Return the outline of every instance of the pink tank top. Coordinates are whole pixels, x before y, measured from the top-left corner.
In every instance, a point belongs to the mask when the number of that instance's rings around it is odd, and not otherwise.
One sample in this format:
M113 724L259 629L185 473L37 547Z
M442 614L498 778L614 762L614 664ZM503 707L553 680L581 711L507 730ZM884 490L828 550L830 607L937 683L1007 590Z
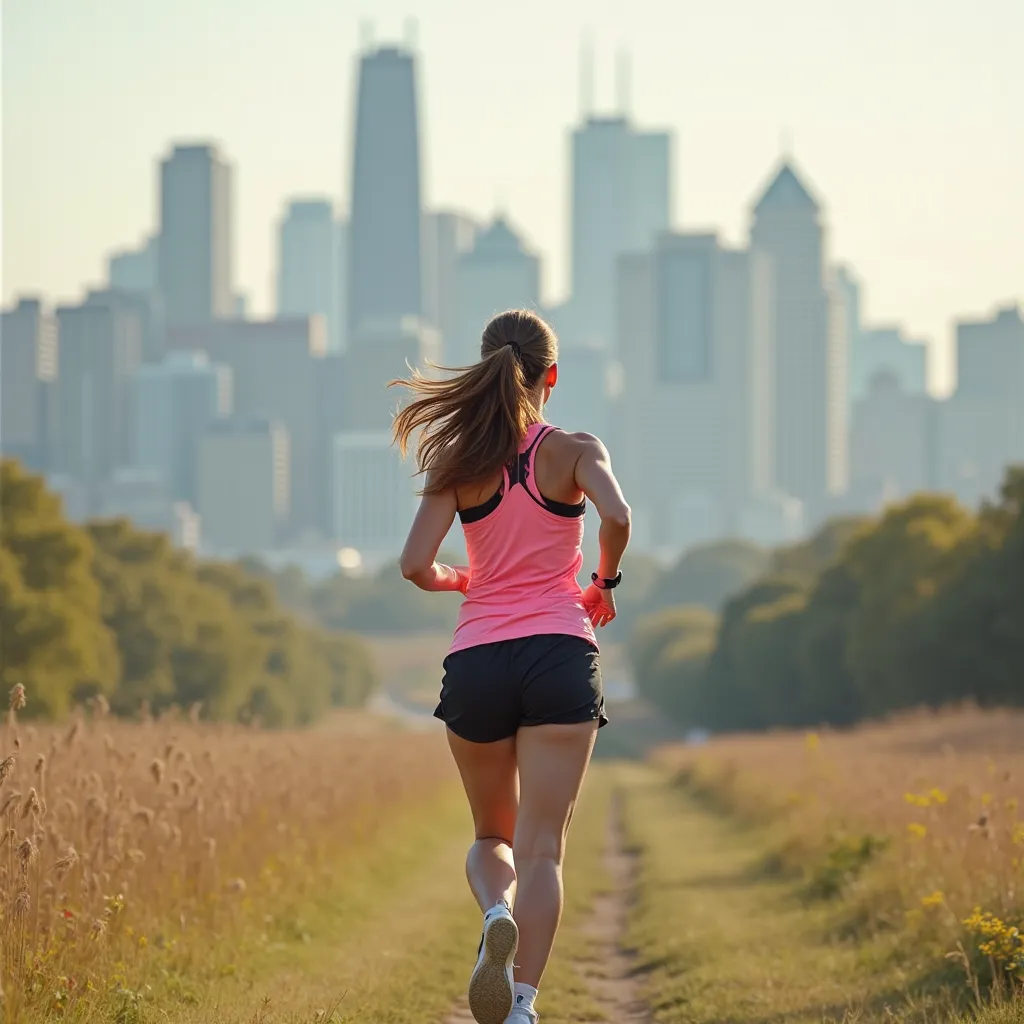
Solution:
M586 502L573 506L545 499L538 490L533 469L536 452L543 438L556 428L540 423L530 426L514 465L504 468L502 482L496 494L486 503L460 512L467 547L471 578L449 653L483 644L541 634L562 634L580 637L597 646L594 631L582 602L582 591L577 578L584 561L581 550Z

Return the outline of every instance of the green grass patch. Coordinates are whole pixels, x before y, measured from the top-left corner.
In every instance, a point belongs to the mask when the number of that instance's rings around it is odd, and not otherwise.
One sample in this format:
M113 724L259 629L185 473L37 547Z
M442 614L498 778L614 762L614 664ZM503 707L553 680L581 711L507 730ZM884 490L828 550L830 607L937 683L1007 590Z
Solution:
M776 838L770 830L743 824L710 810L706 803L652 771L643 776L635 772L623 777L627 833L641 855L639 893L632 917L630 938L639 955L638 969L645 974L645 988L657 1024L753 1024L766 1021L799 1024L824 1021L911 1022L954 1021L971 999L962 972L914 944L910 933L898 930L844 939L838 925L847 909L840 890L876 856L876 843L858 840L836 848L825 864L827 885L839 893L830 901L807 902L805 880L763 870ZM985 1024L1017 1024L1020 1005L984 1011L979 1018Z

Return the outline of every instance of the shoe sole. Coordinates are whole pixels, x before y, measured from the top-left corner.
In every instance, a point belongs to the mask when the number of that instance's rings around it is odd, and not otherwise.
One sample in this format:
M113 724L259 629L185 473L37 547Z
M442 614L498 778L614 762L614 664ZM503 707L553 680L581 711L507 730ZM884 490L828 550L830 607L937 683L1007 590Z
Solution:
M483 955L471 977L468 995L470 1010L477 1024L503 1024L513 1009L514 993L510 977L510 973L518 946L518 929L511 917L500 917L489 924L485 932Z

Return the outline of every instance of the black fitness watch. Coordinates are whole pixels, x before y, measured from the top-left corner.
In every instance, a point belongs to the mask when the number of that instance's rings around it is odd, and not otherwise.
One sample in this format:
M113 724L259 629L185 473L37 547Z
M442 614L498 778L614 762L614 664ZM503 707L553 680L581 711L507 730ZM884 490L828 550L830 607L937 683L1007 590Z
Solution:
M593 572L591 578L593 583L601 590L611 590L615 588L620 584L622 577L621 569L615 577L610 579L599 577L597 573Z

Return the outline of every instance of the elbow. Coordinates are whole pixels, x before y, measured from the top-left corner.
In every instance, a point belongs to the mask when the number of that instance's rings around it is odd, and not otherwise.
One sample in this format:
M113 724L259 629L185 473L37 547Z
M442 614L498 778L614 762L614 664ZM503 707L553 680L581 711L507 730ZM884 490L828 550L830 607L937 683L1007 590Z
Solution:
M399 563L400 570L404 579L415 584L422 580L427 568L419 560L403 555Z
M610 511L604 520L619 531L629 534L631 527L631 510L629 506L623 502L621 505Z

